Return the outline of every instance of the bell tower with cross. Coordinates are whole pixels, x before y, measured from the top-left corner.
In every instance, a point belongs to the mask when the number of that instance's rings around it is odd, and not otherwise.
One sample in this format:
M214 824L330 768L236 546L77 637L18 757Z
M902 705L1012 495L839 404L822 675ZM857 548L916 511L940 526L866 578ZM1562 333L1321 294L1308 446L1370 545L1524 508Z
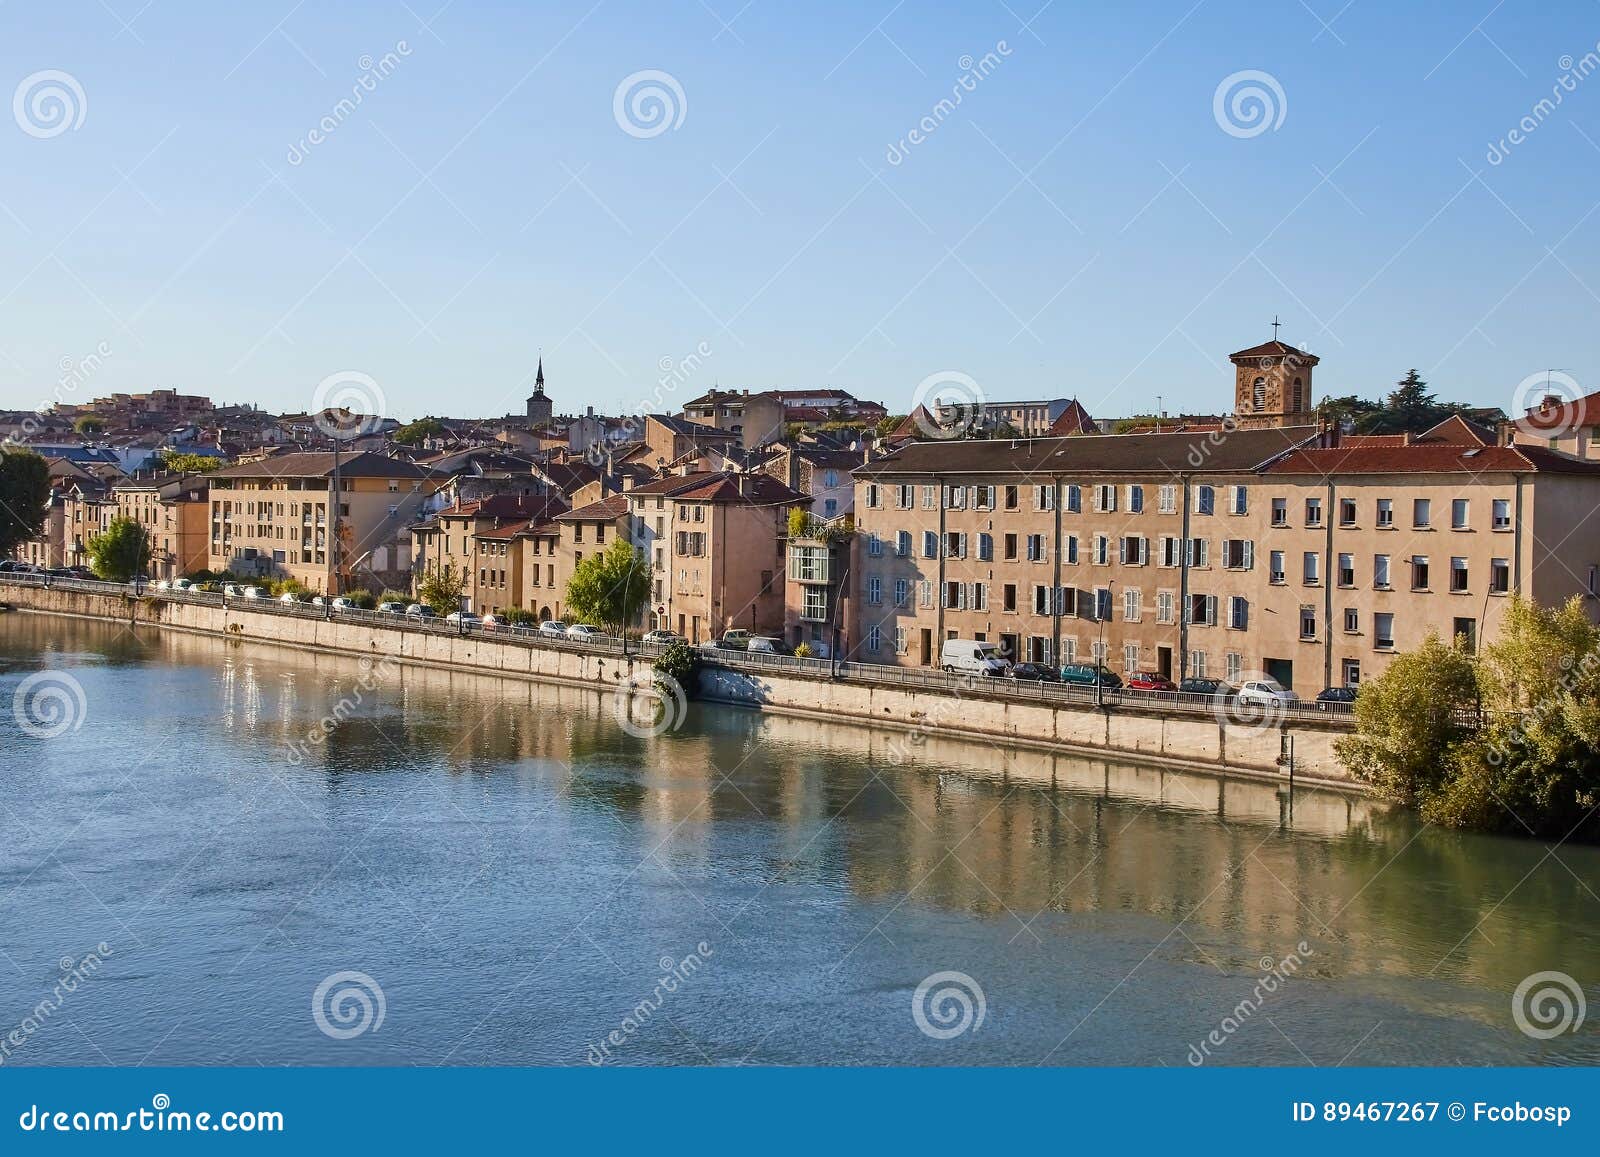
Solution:
M1312 382L1313 369L1320 362L1317 357L1281 341L1277 335L1281 322L1274 316L1271 341L1230 354L1236 375L1234 412L1239 428L1314 425L1317 421Z

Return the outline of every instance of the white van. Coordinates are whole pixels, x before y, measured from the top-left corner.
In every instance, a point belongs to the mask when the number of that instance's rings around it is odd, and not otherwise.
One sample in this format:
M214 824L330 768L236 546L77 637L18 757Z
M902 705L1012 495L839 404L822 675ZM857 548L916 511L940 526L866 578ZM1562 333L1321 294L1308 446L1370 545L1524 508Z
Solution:
M942 644L940 658L941 669L950 673L967 673L988 676L1003 676L1009 667L998 644L971 640L949 639Z

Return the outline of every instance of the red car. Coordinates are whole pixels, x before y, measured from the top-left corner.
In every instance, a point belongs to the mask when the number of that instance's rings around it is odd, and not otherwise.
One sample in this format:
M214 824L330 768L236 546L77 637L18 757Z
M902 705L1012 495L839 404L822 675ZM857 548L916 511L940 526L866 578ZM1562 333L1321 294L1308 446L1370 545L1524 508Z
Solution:
M1171 680L1155 672L1139 672L1132 675L1128 680L1127 687L1132 690L1174 692L1178 690L1177 685Z

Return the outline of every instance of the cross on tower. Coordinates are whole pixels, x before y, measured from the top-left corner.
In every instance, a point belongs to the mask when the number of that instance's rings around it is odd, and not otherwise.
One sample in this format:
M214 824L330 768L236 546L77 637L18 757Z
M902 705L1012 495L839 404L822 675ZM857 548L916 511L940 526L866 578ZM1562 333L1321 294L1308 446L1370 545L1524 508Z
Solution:
M1276 314L1275 316L1272 325L1274 332L1273 338L1275 342L1278 337L1278 330L1281 324Z

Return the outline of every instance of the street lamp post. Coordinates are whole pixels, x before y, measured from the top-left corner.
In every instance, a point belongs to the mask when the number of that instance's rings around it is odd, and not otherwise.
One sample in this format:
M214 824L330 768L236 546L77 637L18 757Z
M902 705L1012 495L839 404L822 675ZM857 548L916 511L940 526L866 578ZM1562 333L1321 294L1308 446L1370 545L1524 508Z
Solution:
M1112 595L1116 580L1109 580L1106 587L1108 595L1106 613L1101 616L1100 607L1096 606L1096 614L1099 621L1099 638L1096 659L1095 681L1097 706L1104 706L1104 686L1103 679L1105 668L1105 622L1110 616L1114 602Z

